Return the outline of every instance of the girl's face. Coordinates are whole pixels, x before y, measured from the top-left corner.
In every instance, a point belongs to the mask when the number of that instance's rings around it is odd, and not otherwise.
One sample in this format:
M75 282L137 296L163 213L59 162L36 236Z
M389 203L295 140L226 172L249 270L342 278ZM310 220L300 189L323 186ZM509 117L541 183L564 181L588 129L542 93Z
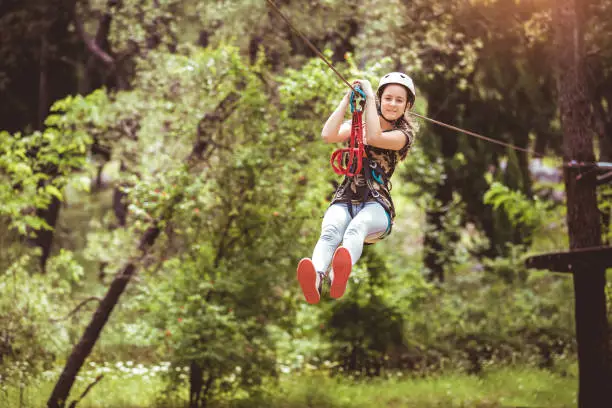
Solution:
M404 113L407 107L408 101L408 92L405 87L397 84L390 84L385 87L381 96L381 110L384 117L391 121L399 119Z

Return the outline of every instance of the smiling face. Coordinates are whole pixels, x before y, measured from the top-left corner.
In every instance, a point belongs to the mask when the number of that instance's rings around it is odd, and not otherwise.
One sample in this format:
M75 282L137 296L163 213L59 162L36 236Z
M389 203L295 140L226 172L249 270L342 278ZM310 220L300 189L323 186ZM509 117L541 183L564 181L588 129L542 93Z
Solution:
M390 84L385 87L381 96L381 110L384 117L388 120L396 120L403 115L408 105L408 91L404 86L396 84Z

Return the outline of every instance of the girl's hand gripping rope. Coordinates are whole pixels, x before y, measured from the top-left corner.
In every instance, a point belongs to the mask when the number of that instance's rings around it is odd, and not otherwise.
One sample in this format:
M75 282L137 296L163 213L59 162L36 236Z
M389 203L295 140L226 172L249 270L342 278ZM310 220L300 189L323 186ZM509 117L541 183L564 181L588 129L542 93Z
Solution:
M351 91L350 98L350 103L352 118L351 134L348 148L337 149L331 156L330 162L335 173L341 175L352 177L361 172L363 159L365 152L363 144L363 122L362 117L366 99L366 94L361 88L359 83L355 88L355 91ZM348 159L347 166L343 167L344 153L348 154ZM353 171L353 164L357 167Z

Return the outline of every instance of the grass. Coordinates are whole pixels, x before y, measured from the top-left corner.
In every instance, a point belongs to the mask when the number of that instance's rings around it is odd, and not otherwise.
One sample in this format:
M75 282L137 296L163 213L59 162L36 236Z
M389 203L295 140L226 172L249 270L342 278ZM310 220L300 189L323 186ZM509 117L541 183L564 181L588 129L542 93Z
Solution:
M93 363L83 369L72 389L69 401L76 400L98 375L103 375L102 379L89 391L84 399L78 404L78 408L89 407L115 407L119 408L156 407L160 396L165 392L166 382L162 374L170 369L168 364L147 367L129 361L124 363L97 365ZM43 407L51 393L61 370L61 366L55 370L47 371L39 378L30 381L21 394L17 387L9 388L7 393L0 392L0 407L14 408ZM180 374L186 378L187 373ZM9 405L4 405L6 401Z
M481 377L469 376L462 374L447 374L425 379L397 379L359 384L345 380L339 381L327 379L320 382L319 386L311 386L313 390L324 389L333 402L327 407L351 407L355 408L388 407L531 407L566 407L575 406L576 390L576 379L563 378L544 371L531 369L500 369L492 371ZM305 407L309 396L301 396L296 399L303 404L288 405L278 404L277 407ZM297 384L296 389L304 389Z
M563 376L547 371L524 367L489 368L481 377L450 373L424 378L409 378L399 375L390 379L376 379L368 381L360 381L344 377L331 378L321 373L314 373L283 376L278 384L272 387L266 397L262 397L257 401L226 402L208 407L291 408L337 408L464 407L576 407L577 378L573 375ZM98 367L89 374L104 373L104 377L77 407L82 408L123 408L182 407L186 398L186 389L171 402L162 403L160 399L164 392L165 382L159 374L164 368L150 369L135 365L124 367ZM10 408L44 407L57 375L33 383L25 389L20 403L18 390L12 389L0 393L0 406ZM82 378L73 390L73 397L80 395L87 385L91 382L91 378Z

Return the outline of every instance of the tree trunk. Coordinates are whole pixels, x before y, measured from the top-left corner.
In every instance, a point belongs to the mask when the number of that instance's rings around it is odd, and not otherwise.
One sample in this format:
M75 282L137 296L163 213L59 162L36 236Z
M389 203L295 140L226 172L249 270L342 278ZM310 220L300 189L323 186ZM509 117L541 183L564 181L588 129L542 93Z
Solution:
M361 28L358 21L354 18L351 18L343 24L341 30L335 34L335 38L331 37L324 38L325 42L334 44L334 52L332 58L332 62L336 64L343 62L346 53L354 51L354 46L350 39L358 38L357 37Z
M190 384L189 399L189 408L199 408L200 404L201 395L203 386L203 371L201 367L193 360L190 365L190 375L189 380Z
M444 239L440 236L446 235L444 219L452 202L456 182L451 162L458 149L458 136L454 131L441 127L431 128L431 133L437 136L439 150L430 153L433 162L438 156L442 155L444 166L444 180L436 188L433 207L426 212L426 222L427 226L424 239L424 263L429 272L428 279L433 280L444 281L444 268L447 258L444 253L453 249L443 246L442 242L452 243L455 239ZM428 103L430 116L437 120L447 123L456 123L457 116L455 100L447 92L454 92L455 86L439 78L433 86L429 93Z
M48 62L48 42L44 35L41 39L41 49L39 71L39 90L38 105L37 130L42 131L44 127L44 122L48 112L49 106ZM35 244L42 250L40 261L41 270L44 274L46 267L46 263L50 255L54 236L54 230L47 230L41 229L36 232ZM45 220L48 225L54 228L56 224L61 206L59 199L53 197L51 202L47 208L41 209L37 209L37 216Z
M215 378L212 372L210 372L204 387L204 391L202 393L200 397L200 404L202 408L206 408L208 405L210 392L215 380Z
M584 73L583 41L576 0L556 0L554 15L557 62L557 86L563 133L564 160L594 161L592 136L589 132L589 117L590 113L586 81ZM579 366L579 397L578 406L582 408L610 406L609 390L610 380L609 372L608 325L606 313L605 284L605 269L594 265L590 268L578 267L574 269L574 288L576 307L575 311ZM595 178L594 172L586 174L580 180L576 180L577 170L566 168L564 174L567 197L567 219L571 249L600 246L601 242L601 221L597 206Z
M48 72L48 41L44 35L41 39L40 67L39 72L39 89L38 108L37 129L42 131L49 107Z
M109 289L99 305L91 321L87 327L80 341L74 348L64 368L47 404L48 408L63 408L67 401L71 389L75 379L85 360L92 350L102 330L125 288L136 270L136 262L130 262L116 275ZM161 231L156 225L148 229L142 236L139 246L139 250L145 253L153 244Z
M452 201L453 188L445 183L442 185L437 186L434 198L435 202L434 204L435 208L426 210L426 221L427 227L424 239L424 263L428 271L427 277L430 281L436 280L440 282L444 282L444 258L442 255L445 249L441 242L440 235L445 233L443 220L446 212L443 208L448 208L448 204Z
M50 230L40 229L35 232L36 236L34 242L40 248L42 252L40 260L41 271L44 273L46 269L46 263L51 253L54 235L54 229ZM36 212L38 217L44 219L47 224L53 228L56 226L61 206L60 200L56 197L52 197L52 200L48 207L43 209L38 209Z
M128 211L128 207L129 203L126 201L127 197L127 193L123 192L123 187L127 186L125 184L114 186L112 201L113 210L116 217L121 227L125 227L126 225ZM120 167L121 172L128 170L123 160L121 160Z

